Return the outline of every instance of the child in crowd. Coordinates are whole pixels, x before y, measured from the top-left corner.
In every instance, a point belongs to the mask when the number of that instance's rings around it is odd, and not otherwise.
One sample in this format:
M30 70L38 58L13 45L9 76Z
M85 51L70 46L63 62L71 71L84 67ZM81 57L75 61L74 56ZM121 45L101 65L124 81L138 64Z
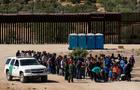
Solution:
M119 70L118 66L116 65L117 64L113 65L113 80L118 80Z
M112 69L109 69L109 81L112 81L113 80L113 76L112 78L113 74Z

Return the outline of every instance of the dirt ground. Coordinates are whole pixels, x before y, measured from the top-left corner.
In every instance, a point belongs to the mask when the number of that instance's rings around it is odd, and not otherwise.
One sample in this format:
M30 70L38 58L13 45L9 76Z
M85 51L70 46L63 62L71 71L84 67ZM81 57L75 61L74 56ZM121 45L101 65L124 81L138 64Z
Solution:
M117 49L118 47L118 45L105 45L105 48L107 48L110 50L94 50L88 51L93 54L93 55L101 53L109 54L113 53L117 54L119 53L125 56L130 56L131 54L135 55L136 63L136 64L132 73L132 77L133 77L131 82L123 81L119 81L103 83L96 83L87 78L86 79L82 79L80 80L74 79L74 83L68 83L68 82L64 80L64 77L56 75L49 74L48 77L48 82L44 83L42 83L39 81L38 80L29 82L30 83L20 83L18 79L14 79L13 81L7 81L3 71L4 71L4 65L7 58L7 57L11 56L15 56L16 51L19 50L25 50L46 51L52 53L56 52L55 53L63 55L68 53L72 51L69 51L68 49L68 45L0 45L0 90L140 90L140 59L139 61L140 55L139 57L140 49L140 45L123 45L124 47L124 49ZM111 49L115 49L116 50L111 50ZM120 44L119 46L121 46Z

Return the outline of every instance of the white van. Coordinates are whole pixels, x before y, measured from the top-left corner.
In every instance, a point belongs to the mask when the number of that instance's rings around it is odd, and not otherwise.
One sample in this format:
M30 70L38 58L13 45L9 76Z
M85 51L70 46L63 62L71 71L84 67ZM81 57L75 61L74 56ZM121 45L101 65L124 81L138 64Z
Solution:
M6 62L4 70L4 72L6 75L7 80L10 81L11 81L13 77L19 77L21 82L24 83L28 81L28 79L37 78L41 78L41 81L47 81L47 71L46 67L40 64L35 58L31 57L9 57Z

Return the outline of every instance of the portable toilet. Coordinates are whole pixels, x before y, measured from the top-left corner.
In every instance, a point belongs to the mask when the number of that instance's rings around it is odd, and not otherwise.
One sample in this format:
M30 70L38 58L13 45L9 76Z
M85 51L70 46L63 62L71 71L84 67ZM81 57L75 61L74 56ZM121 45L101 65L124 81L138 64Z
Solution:
M77 48L78 46L78 35L76 34L69 34L69 49L72 50L73 48Z
M96 49L103 49L104 47L104 38L103 34L99 33L97 33L96 35L95 33L96 45Z
M88 34L87 35L87 48L88 50L95 49L95 34L90 33Z
M86 49L86 34L78 34L78 47L81 48Z

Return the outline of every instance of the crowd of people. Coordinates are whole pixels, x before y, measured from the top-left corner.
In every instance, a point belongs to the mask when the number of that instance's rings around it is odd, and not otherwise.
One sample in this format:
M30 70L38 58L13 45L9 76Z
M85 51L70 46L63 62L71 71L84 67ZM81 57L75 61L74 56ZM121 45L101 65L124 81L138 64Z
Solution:
M50 73L64 76L64 79L67 80L69 81L67 82L73 82L73 78L80 79L88 77L90 77L90 79L96 81L94 82L99 82L104 81L102 82L124 80L131 81L131 72L133 67L134 67L135 62L134 55L130 56L130 58L124 57L119 54L117 56L113 55L115 54L109 55L102 54L93 56L94 55L90 54L89 57L81 57L77 59L75 59L66 55L62 56L55 53L51 54L46 52L46 51L41 52L31 51L20 51L18 50L16 54L16 56L30 56L35 58L42 64L47 67L48 73Z

